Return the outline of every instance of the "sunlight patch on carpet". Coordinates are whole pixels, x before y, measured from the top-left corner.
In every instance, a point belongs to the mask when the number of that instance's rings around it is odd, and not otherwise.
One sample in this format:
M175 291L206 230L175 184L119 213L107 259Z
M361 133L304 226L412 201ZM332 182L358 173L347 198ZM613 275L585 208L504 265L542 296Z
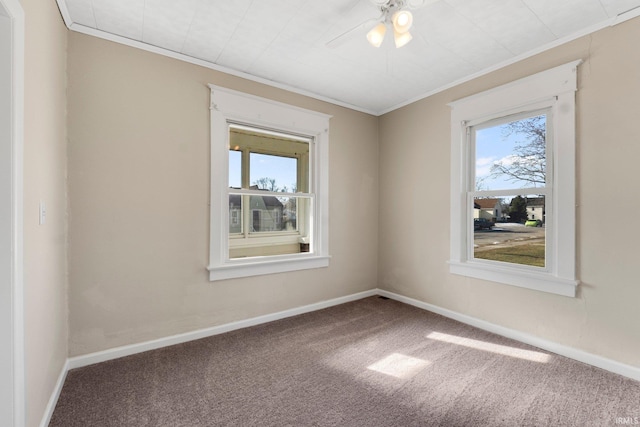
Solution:
M426 338L448 343L467 347L489 352L540 363L547 363L550 359L550 355L544 353L495 344L487 342L435 332L431 332Z
M397 353L394 353L367 367L367 369L402 379L411 378L431 363L425 360Z

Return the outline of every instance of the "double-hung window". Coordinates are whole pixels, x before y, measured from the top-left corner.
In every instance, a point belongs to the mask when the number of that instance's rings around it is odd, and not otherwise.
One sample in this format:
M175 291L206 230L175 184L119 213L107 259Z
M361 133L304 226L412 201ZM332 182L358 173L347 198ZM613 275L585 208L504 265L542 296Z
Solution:
M581 61L576 61L452 103L451 211L452 215L450 272L454 273L573 297L578 283L575 276L575 92L577 88L577 67Z
M314 143L311 138L298 136L230 123L229 130L229 258L234 259L259 256L293 254L307 251L311 231L309 214L315 197L309 190L309 152Z
M328 266L328 144L329 116L307 110L211 85L211 201L210 280L216 280L323 267Z
M467 167L469 180L467 187L468 205L473 204L474 231L470 234L468 259L497 261L514 264L518 266L547 267L552 257L553 246L547 243L547 224L544 220L536 221L535 207L540 205L545 212L553 212L552 200L549 196L553 187L553 177L551 165L552 157L548 153L553 153L552 109L548 107L540 110L528 111L475 124L471 122L466 124L467 143L469 154ZM486 206L500 206L503 213L499 219L495 213L496 209L482 209ZM481 218L485 227L475 227L476 218Z

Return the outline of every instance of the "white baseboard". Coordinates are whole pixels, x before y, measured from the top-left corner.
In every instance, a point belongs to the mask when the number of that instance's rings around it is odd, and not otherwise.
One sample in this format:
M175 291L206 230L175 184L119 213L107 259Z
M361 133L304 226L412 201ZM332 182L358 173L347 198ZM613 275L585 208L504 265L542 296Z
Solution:
M379 295L423 309L484 330L534 346L632 379L640 381L640 368L622 363L566 346L542 339L538 337L505 327L414 299L391 292L379 289L373 289L367 291L283 311L248 319L145 342L115 348L80 356L69 358L62 371L46 409L40 427L46 427L50 421L67 374L69 370L151 350L207 337L290 317L373 296Z
M411 298L387 291L378 289L376 294L417 307L490 332L566 357L639 381L640 381L640 367L633 366L625 364L600 356L550 341L528 334L443 308Z
M334 306L368 297L377 295L377 289L371 290L333 299L270 314L185 333L140 343L123 346L79 356L68 358L68 369L73 369L143 352L207 337L278 320Z
M42 427L47 427L50 422L57 403L63 387L67 374L69 370L69 363L68 358L61 370L53 391L48 402L42 419L39 426Z

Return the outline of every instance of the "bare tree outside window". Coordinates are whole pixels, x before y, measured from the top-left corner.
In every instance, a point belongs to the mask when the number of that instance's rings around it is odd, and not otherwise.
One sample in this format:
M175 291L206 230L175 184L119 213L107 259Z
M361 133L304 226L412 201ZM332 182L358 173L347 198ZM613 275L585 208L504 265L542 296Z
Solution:
M546 114L515 121L502 126L503 138L508 138L514 135L519 138L514 145L514 154L495 162L491 168L490 176L494 178L501 177L510 182L524 182L529 183L533 186L544 186L546 181Z
M259 189L263 190L272 191L276 192L280 190L276 184L276 179L267 177L263 177L253 182L253 185L256 185Z

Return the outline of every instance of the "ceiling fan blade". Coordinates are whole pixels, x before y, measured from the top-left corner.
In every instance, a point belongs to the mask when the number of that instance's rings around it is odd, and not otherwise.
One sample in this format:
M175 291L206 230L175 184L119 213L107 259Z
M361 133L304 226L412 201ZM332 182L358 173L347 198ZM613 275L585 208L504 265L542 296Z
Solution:
M379 7L388 7L393 4L401 8L418 9L434 3L441 0L396 0L392 2L392 0L369 0L370 2Z
M437 2L441 0L406 0L406 7L412 10L420 9L421 8Z
M372 18L367 20L348 30L332 39L328 41L325 45L330 48L335 48L339 46L345 42L350 39L364 29L371 29L376 24L383 21L384 14L377 18Z

